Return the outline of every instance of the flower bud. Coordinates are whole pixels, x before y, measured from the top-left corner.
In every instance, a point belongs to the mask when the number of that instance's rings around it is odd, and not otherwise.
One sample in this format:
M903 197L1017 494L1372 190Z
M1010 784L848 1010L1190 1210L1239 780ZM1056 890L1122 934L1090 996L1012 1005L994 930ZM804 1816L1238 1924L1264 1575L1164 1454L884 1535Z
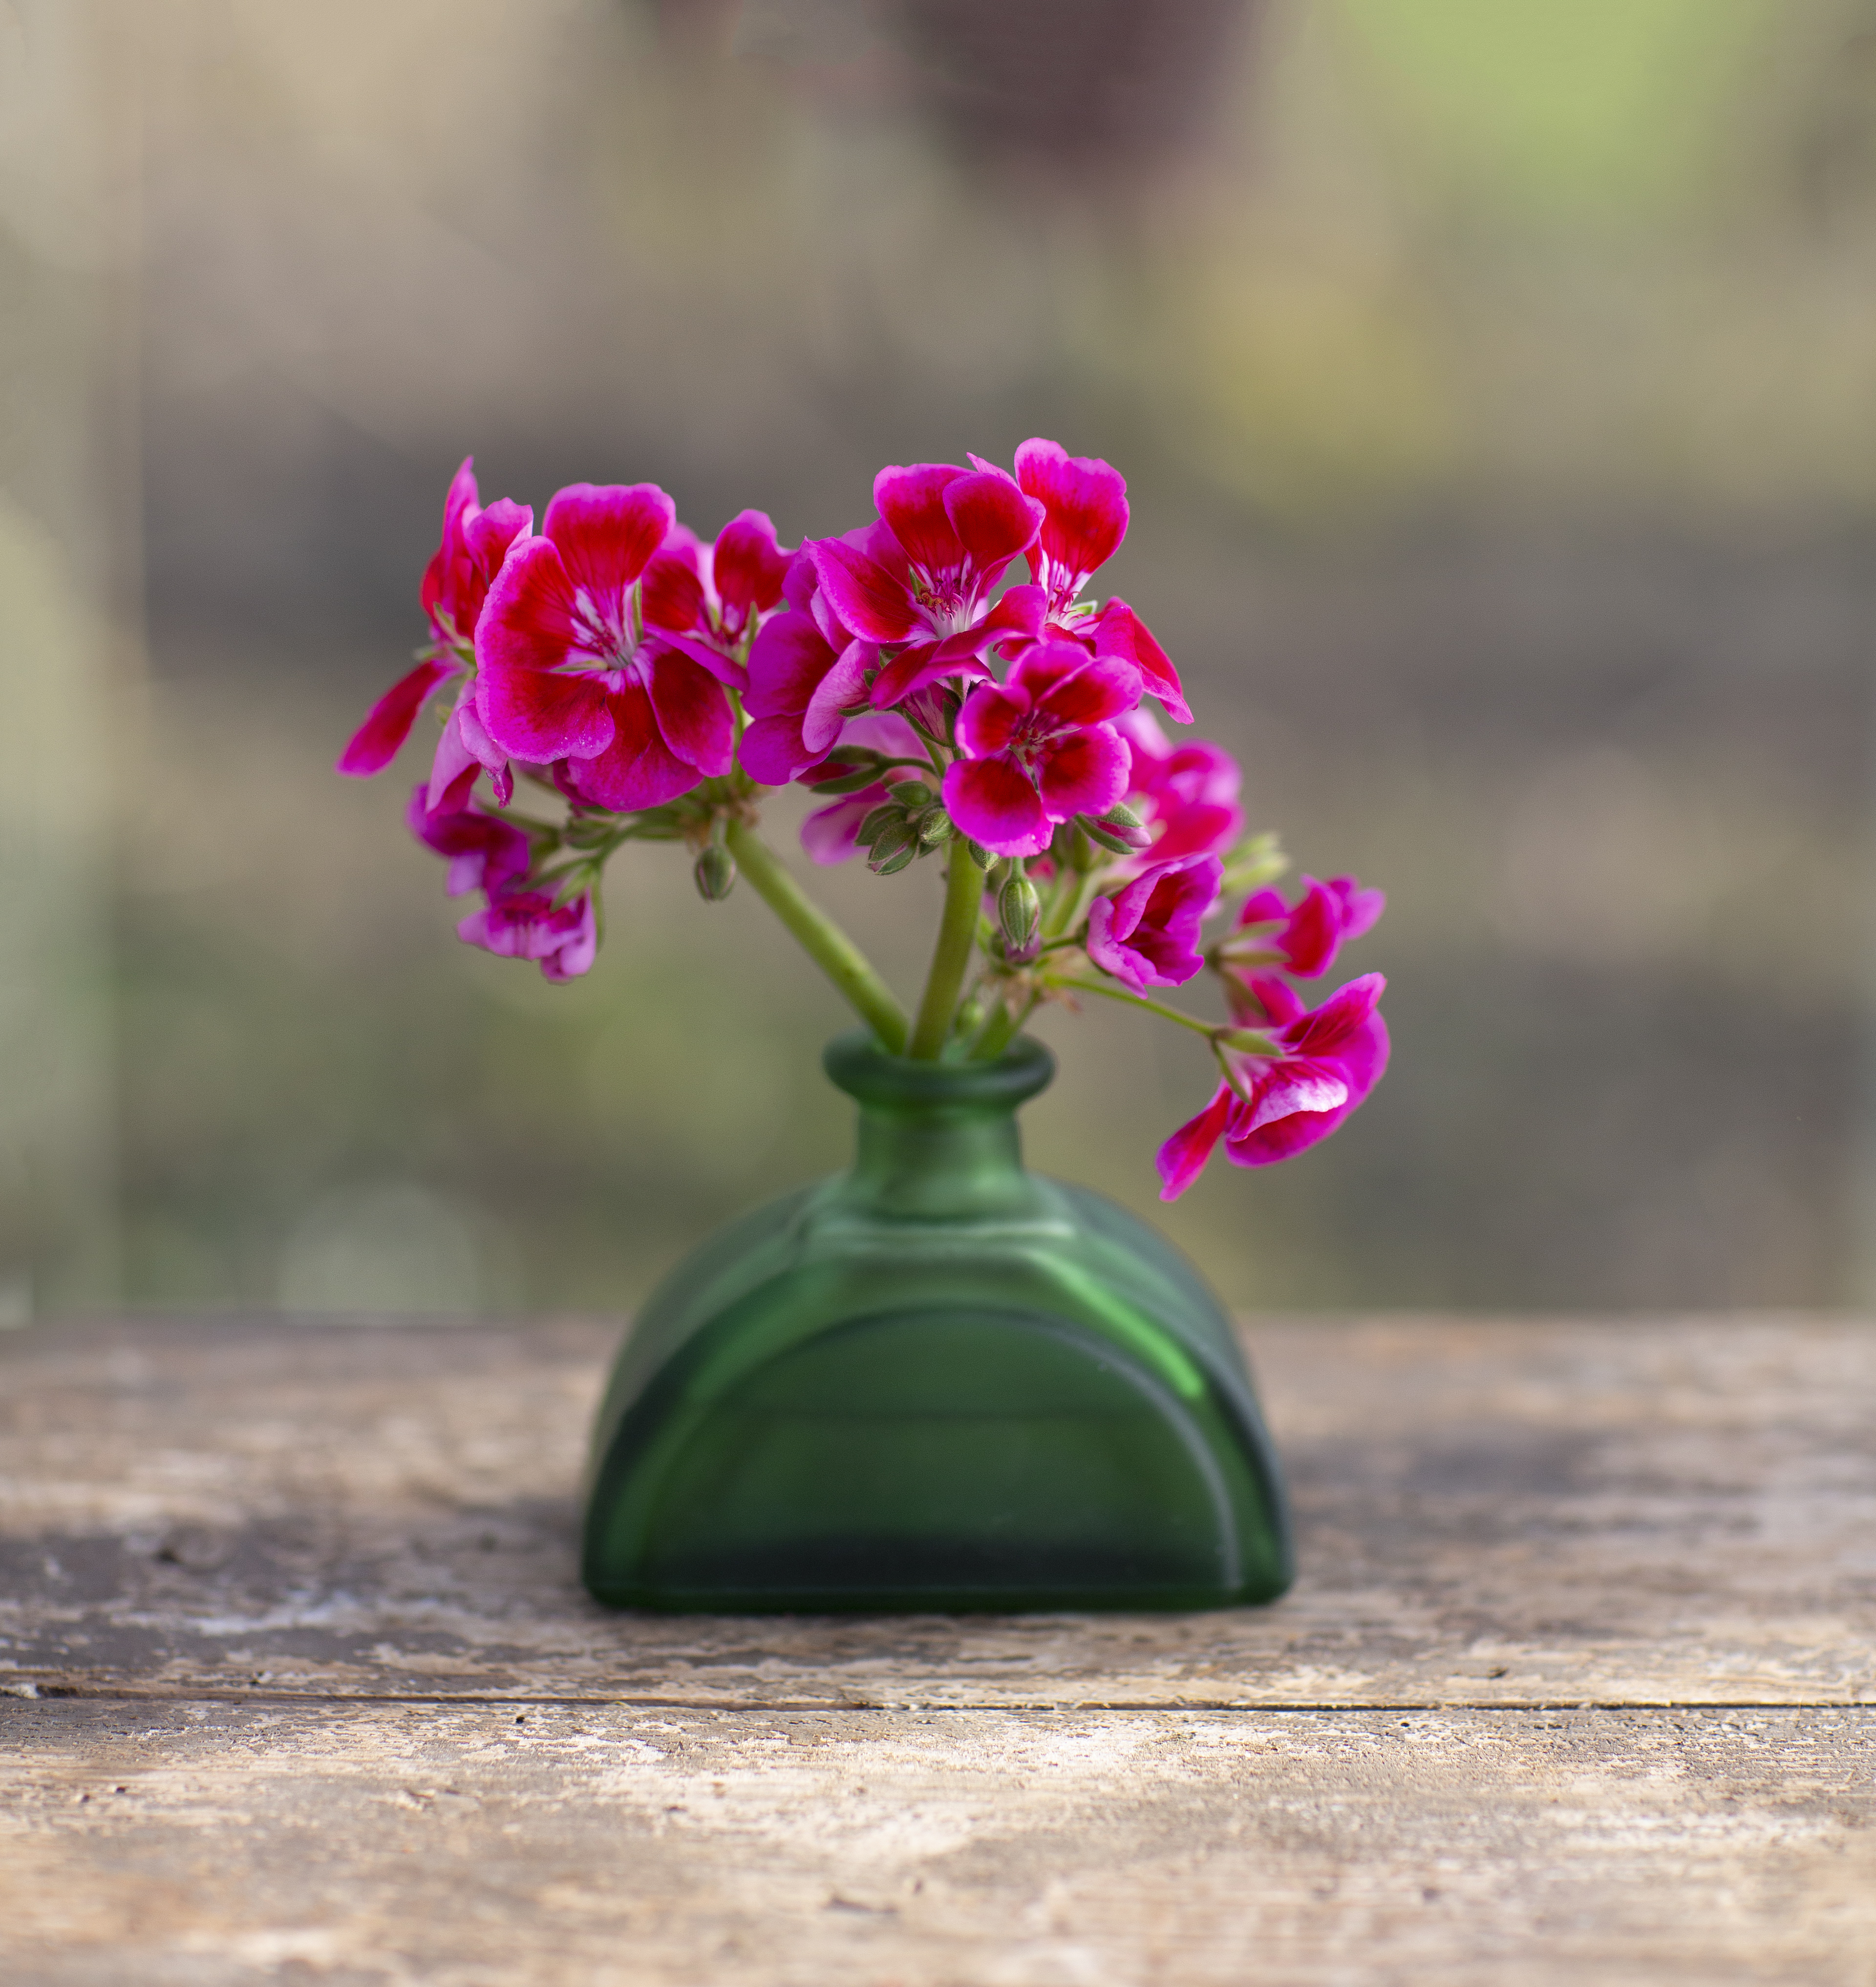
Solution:
M1013 873L1001 887L997 900L998 917L1005 941L1006 956L1012 963L1024 964L1035 959L1040 949L1041 899L1036 887L1024 874Z
M707 902L720 902L729 896L738 875L736 863L726 847L715 842L706 847L697 859L693 869L693 878L700 896Z
M901 818L899 809L892 803L886 802L876 807L864 817L856 832L856 842L859 846L870 847L892 823Z
M876 831L871 841L869 862L876 870L881 863L903 851L910 849L916 854L916 839L911 824L902 813L894 811ZM872 817L862 828L871 825Z
M918 839L924 847L934 847L947 840L952 833L952 824L942 807L933 807L920 815L914 823Z
M1121 854L1137 853L1149 846L1150 837L1138 815L1125 805L1116 804L1097 818L1085 815L1078 817L1078 825L1092 841L1111 852Z

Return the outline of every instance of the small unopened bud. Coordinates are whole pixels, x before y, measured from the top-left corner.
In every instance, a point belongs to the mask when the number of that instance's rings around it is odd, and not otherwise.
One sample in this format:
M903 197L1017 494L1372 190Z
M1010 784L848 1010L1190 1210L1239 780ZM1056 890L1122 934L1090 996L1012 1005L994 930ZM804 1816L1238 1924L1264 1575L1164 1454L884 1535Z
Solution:
M1121 854L1136 853L1149 847L1151 839L1139 817L1124 805L1117 804L1097 818L1086 815L1078 817L1078 825L1090 839L1112 852Z
M1034 884L1023 873L1013 873L1003 886L997 899L998 919L1005 941L1006 956L1012 963L1027 963L1036 957L1040 949L1041 899Z
M856 832L856 842L859 846L870 847L889 825L901 818L899 810L891 803L882 803L864 817Z
M693 878L700 896L707 902L721 902L730 894L738 875L736 862L726 847L714 843L706 847L698 857L693 869Z
M940 807L933 807L919 816L915 824L918 840L925 848L935 847L948 839L953 832L952 825L944 810Z
M876 875L884 876L895 875L909 865L919 852L916 845L908 845L898 848L896 852L882 859L876 854L869 862L869 866Z
M915 838L912 825L903 814L893 811L872 838L870 860L876 869L888 859L909 849L916 854Z
M997 860L980 843L973 840L968 840L965 845L970 859L980 871L989 872Z

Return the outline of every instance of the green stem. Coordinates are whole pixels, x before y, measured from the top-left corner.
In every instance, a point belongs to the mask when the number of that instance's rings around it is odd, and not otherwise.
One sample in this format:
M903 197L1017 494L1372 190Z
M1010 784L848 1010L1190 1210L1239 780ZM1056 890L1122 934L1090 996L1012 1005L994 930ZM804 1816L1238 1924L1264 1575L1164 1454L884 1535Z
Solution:
M925 990L906 1054L914 1059L936 1060L948 1038L975 943L977 923L985 880L958 837L951 840L944 909Z
M903 1011L880 976L846 934L809 899L773 852L749 825L732 818L725 839L739 870L869 1026L889 1053L903 1053L907 1024Z
M1077 977L1051 980L1048 984L1075 992L1089 994L1113 1000L1134 1008L1143 1010L1210 1038L1216 1033L1216 1027L1152 1000Z
M1038 1003L1040 997L1032 993L1019 1011L1005 1002L1002 1002L979 1036L970 1052L970 1060L991 1060L1000 1055L1027 1020Z

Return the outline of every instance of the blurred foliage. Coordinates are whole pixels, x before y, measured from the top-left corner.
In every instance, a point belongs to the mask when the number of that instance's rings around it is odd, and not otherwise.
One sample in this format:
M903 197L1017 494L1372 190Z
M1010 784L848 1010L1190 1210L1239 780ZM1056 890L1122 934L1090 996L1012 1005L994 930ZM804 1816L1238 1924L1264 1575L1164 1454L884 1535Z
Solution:
M881 462L1000 454L1038 431L1124 468L1136 521L1114 577L1179 660L1205 728L1245 758L1251 811L1318 874L1352 869L1391 891L1390 914L1348 963L1389 973L1395 1068L1345 1132L1288 1169L1214 1173L1175 1209L1154 1209L1150 1152L1208 1087L1202 1061L1108 1013L1048 1017L1064 1076L1027 1114L1034 1157L1155 1213L1235 1301L1281 1304L1659 1305L1843 1301L1874 1287L1864 933L1876 444L1876 12L1873 0L1300 0L1074 8L1076 70L1135 84L1080 97L1076 140L994 132L998 100L970 89L1023 10L842 0L454 0L284 9L265 0L156 0L137 12L143 256L136 319L151 673L125 710L118 933L123 1287L138 1303L348 1308L620 1307L716 1220L840 1159L848 1128L815 1056L840 1013L746 892L710 907L655 849L618 864L599 970L567 990L456 944L436 865L398 821L419 754L369 788L333 781L330 758L419 635L414 595L450 470L474 448L485 491L535 501L571 479L660 481L701 531L753 503L795 538L858 523ZM933 882L815 877L907 987L922 964Z

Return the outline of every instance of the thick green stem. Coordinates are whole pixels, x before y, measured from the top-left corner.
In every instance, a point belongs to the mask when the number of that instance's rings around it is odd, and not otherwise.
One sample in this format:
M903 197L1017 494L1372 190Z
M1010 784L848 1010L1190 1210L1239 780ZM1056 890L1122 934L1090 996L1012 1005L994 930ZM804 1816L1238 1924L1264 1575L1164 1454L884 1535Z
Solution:
M895 1054L903 1052L907 1029L904 1012L879 975L847 935L808 898L773 852L749 826L732 818L725 839L738 869L869 1027L886 1051Z
M974 946L978 914L984 886L984 877L958 837L950 843L950 863L943 913L924 993L906 1054L915 1059L937 1059L947 1041Z

